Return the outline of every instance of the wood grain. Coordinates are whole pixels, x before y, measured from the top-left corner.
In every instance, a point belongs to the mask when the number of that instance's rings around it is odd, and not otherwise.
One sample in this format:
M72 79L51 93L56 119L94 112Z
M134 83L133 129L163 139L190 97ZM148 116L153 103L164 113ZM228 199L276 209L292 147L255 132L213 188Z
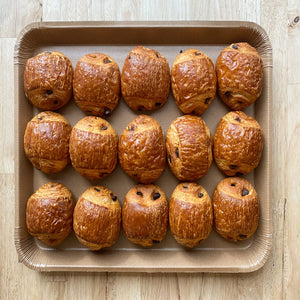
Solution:
M300 164L300 119L298 114L300 107L300 60L299 55L300 37L299 0L227 0L202 1L192 0L177 1L158 0L148 1L126 0L83 1L35 0L2 0L0 14L0 51L1 55L0 82L1 143L0 150L0 188L2 192L1 205L0 231L2 235L0 242L0 299L166 299L254 299L298 299L300 292L300 262L298 251L300 244L300 226L299 222L300 206L299 196L300 178L299 174ZM273 104L272 108L273 130L273 176L273 244L271 256L263 268L255 272L247 274L198 274L88 273L40 273L30 270L18 261L13 241L14 215L14 163L13 150L14 146L13 127L13 58L14 44L19 31L31 21L44 21L115 20L245 20L259 23L267 31L273 46Z

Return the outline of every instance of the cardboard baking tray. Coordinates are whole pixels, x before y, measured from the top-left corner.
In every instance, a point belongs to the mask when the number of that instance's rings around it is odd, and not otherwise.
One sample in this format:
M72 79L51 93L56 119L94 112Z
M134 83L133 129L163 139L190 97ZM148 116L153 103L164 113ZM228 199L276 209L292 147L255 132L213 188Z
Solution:
M15 243L20 261L30 268L41 271L72 271L181 272L248 272L256 270L264 265L270 252L272 239L271 198L271 131L272 69L272 51L269 39L265 31L255 23L242 22L65 22L33 23L22 30L15 47L15 211ZM56 181L65 184L73 193L75 200L91 185L98 184L106 186L112 190L122 202L128 190L136 184L121 169L119 164L113 173L105 179L92 182L82 177L69 165L63 172L50 176L34 169L25 155L23 148L23 137L27 122L40 111L31 105L24 95L23 86L23 73L27 59L45 50L59 50L71 59L74 68L79 59L87 53L100 52L107 54L116 60L121 70L126 56L131 49L137 45L144 45L157 50L166 57L171 67L179 51L194 48L204 52L215 62L220 51L227 45L240 41L246 41L256 48L262 57L264 69L263 93L257 102L244 111L258 120L264 132L264 148L261 161L257 169L245 177L255 186L259 197L260 218L257 232L247 241L233 243L226 241L212 231L208 239L192 250L188 250L176 243L170 232L160 244L147 249L131 244L125 237L122 231L114 247L96 252L90 251L78 242L73 232L59 247L52 248L40 242L28 234L25 222L25 211L27 199L41 185L49 181ZM169 101L160 109L149 114L159 121L165 134L172 120L181 115L181 111L177 108L170 92ZM127 124L137 116L122 100L108 120L120 135ZM202 116L213 134L219 121L229 110L216 96L209 108ZM225 177L213 163L207 175L198 181L211 195L218 182ZM164 191L169 198L178 182L167 166L162 175L156 182ZM58 111L65 116L72 126L85 115L71 99L68 105Z

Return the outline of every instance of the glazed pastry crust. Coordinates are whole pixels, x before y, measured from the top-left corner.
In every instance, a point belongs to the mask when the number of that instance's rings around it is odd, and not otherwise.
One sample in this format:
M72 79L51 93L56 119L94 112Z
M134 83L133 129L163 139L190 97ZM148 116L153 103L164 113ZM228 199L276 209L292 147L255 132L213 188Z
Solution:
M184 114L192 114L201 115L209 106L213 100L216 94L216 83L217 81L213 63L210 58L200 51L195 49L188 49L177 56L173 64L171 74L172 92L177 105Z
M39 54L38 55L27 60L24 73L24 87L25 95L33 105L45 110L56 110L67 104L72 95L73 68L69 59L62 53L54 51L47 51Z
M118 137L116 132L112 126L105 120L99 117L89 116L80 120L72 129L70 140L70 156L73 167L83 176L92 180L103 178L112 173L115 168L117 161L117 153Z
M167 132L166 143L168 162L170 169L177 178L182 181L195 181L207 174L212 162L212 137L208 127L201 117L186 115L185 116L179 117L172 122Z
M159 243L166 235L168 224L168 202L164 193L157 185L142 185L141 184L130 189L125 198L122 210L122 223L124 232L127 238L133 243L138 244L144 247L152 246L155 243ZM142 193L139 195L136 193Z
M240 240L245 240L252 236L257 229L259 216L259 206L257 194L254 188L246 179L238 177L231 177L223 180L218 184L213 194L214 230L225 239L236 242ZM242 195L244 190L244 196Z
M192 248L196 246L201 241L206 239L209 235L212 229L213 220L212 205L210 197L204 188L196 183L180 183L173 192L171 196L169 210L169 221L172 234L178 243L184 246Z
M73 198L71 192L63 185L59 183L49 182L40 187L28 200L26 210L26 223L29 233L48 245L53 246L57 246L70 234L72 227L74 204Z
M168 62L165 57L155 50L140 46L136 46L126 57L122 71L121 81L122 95L126 103L132 110L139 111L150 111L163 106L168 99L170 87L170 70Z
M119 161L122 168L125 172L135 180L145 184L151 183L158 179L164 169L165 165L166 153L164 137L160 124L152 117L144 115L140 115L132 121L124 130L120 137L119 144Z
M73 225L74 231L80 243L86 246L92 250L99 250L103 248L112 246L116 241L120 232L121 216L121 207L117 198L109 189L102 186L93 186L86 190L79 198L76 204L74 212L74 220Z
M61 115L57 113L49 111L45 111L37 115L27 124L24 136L24 149L26 155L33 165L34 167L43 172L48 174L57 173L63 170L70 160L69 155L69 142L71 131L71 127L67 120Z
M260 161L263 149L263 133L261 128L257 121L253 118L240 111L235 111L227 114L221 119L217 127L214 137L214 158L218 168L224 172L227 176L243 175L247 174L257 167Z
M263 82L263 67L261 58L256 49L251 46L247 43L235 43L223 49L218 58L216 64L216 68L218 84L218 94L222 101L233 110L240 110L244 109L256 101L261 94Z
M110 56L100 53L92 53L84 56L77 63L74 74L73 91L74 89L74 98L78 106L87 114L98 116L109 115L115 108L118 105L120 97L120 73L118 65Z

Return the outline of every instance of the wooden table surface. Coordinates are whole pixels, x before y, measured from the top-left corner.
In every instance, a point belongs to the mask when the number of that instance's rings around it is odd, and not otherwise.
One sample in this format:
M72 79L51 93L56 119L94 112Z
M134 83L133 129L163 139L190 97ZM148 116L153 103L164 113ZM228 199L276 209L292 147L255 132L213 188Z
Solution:
M2 236L0 240L0 299L190 299L251 299L255 298L270 299L300 299L300 256L297 251L300 247L300 225L299 221L300 209L300 119L298 114L300 109L300 20L300 0L252 0L202 1L192 0L178 1L156 0L150 1L110 0L102 1L92 0L86 1L32 0L16 1L0 0L0 92L1 129L0 134L0 166L1 206L0 231ZM12 133L14 126L13 106L14 100L13 54L17 35L24 26L35 21L84 21L87 20L115 21L131 20L240 20L256 22L266 29L273 46L273 102L272 106L273 128L273 173L272 177L273 185L272 197L273 203L273 241L272 252L265 266L256 272L245 274L219 274L201 273L197 274L89 273L41 273L30 270L18 261L13 241L14 227L14 137Z

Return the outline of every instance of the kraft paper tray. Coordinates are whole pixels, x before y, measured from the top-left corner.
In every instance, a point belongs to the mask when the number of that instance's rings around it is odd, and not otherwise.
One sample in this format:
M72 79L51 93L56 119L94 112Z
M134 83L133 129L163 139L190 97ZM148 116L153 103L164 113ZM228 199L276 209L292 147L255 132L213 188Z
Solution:
M256 270L263 266L267 259L271 249L272 237L271 182L271 110L272 88L272 50L268 36L258 24L246 22L50 22L46 23L33 23L22 30L15 47L15 188L15 243L20 261L30 268L41 271L77 271L176 272L248 272ZM93 184L101 184L111 189L122 202L126 193L135 183L117 166L116 170L105 179L91 182L83 178L69 165L63 172L49 176L34 169L26 157L23 148L23 136L27 122L40 111L27 102L23 89L23 73L27 59L45 50L59 50L71 59L74 68L79 59L85 54L93 52L101 52L109 55L116 60L121 70L126 56L131 49L137 45L144 45L157 50L168 59L171 68L175 58L180 51L190 48L196 48L204 52L215 62L220 51L227 45L240 41L246 41L256 48L262 57L264 69L264 78L262 95L255 104L243 111L256 118L264 131L264 148L262 158L258 168L245 177L255 186L259 197L260 218L257 232L249 240L237 243L227 242L213 231L208 239L192 250L188 250L177 244L169 230L165 239L159 244L147 249L131 244L125 237L122 231L115 245L111 248L96 252L89 251L78 242L73 232L59 247L53 248L46 246L28 234L25 222L25 212L27 199L39 186L49 181L57 181L66 185L72 192L76 201L81 193ZM160 109L149 114L159 121L165 134L172 120L182 114L175 104L170 91L169 101ZM125 126L138 115L130 110L121 98L120 104L108 120L120 135ZM202 116L213 134L221 117L230 110L216 97L208 109ZM213 163L207 175L198 181L211 195L218 182L225 177ZM168 199L178 182L167 166L162 175L156 182L165 192ZM71 99L69 105L57 111L65 116L72 126L85 115Z

